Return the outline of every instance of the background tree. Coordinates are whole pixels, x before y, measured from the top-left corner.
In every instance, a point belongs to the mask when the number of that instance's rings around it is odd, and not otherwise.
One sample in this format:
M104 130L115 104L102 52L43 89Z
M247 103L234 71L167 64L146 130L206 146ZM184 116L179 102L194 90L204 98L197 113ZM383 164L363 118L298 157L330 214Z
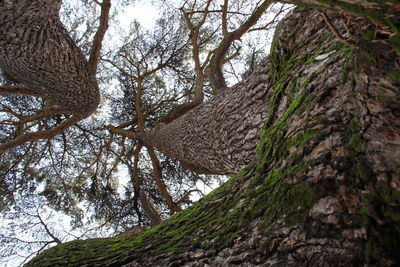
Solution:
M19 82L19 85L2 86L1 94L18 94L44 97L48 101L43 109L43 113L28 117L8 111L10 115L18 118L19 122L10 122L16 129L13 139L3 142L0 148L1 152L29 141L53 137L80 120L92 114L100 101L99 91L94 77L102 40L107 29L108 15L110 4L109 0L102 2L102 17L99 28L96 34L88 64L80 51L59 20L59 13L62 1L49 1L43 0L34 3L30 1L20 1L16 3L2 2L0 6L3 15L2 20L2 41L0 45L2 57L0 62L1 68L6 75ZM55 114L74 114L71 118L51 129L45 129L40 125L41 119ZM34 127L34 132L29 131Z

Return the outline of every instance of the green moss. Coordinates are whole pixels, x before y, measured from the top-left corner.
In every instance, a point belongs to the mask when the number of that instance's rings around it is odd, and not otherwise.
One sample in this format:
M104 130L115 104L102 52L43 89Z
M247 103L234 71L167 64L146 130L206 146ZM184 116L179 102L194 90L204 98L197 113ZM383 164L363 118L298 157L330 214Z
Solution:
M355 165L355 171L356 177L360 178L362 181L367 182L368 182L371 176L371 172L369 168L365 168L367 167L363 164L359 162L358 161Z
M257 147L257 151L260 157L260 163L257 168L260 173L270 161L270 160L274 155L274 149L283 137L284 131L287 121L294 113L300 106L304 98L304 94L300 94L295 97L291 103L288 108L281 117L276 120L268 129L262 131L261 134L260 141Z
M348 125L350 136L347 145L349 152L349 160L352 164L349 174L353 183L353 191L355 188L366 193L361 194L361 204L354 215L348 215L352 218L345 219L355 228L360 227L368 229L368 234L367 239L362 240L364 257L363 261L371 265L381 264L383 258L392 259L398 257L398 251L392 247L400 237L400 192L388 186L387 182L382 181L378 181L365 156L363 150L367 141L361 134L361 127L354 118Z
M385 17L385 24L389 26L390 26L391 30L396 34L389 39L390 43L394 46L397 53L398 54L400 55L400 28L399 24L394 21L391 17L387 17L386 19Z
M291 146L295 146L299 147L304 145L315 135L315 131L310 131L305 133L301 133L289 141L284 139L287 126L292 116L297 112L303 112L306 107L312 100L314 96L309 90L312 83L316 76L316 73L303 73L307 66L314 63L316 55L325 54L334 51L346 52L346 63L351 60L352 49L344 48L343 44L336 40L328 42L329 46L317 47L315 53L308 53L302 56L296 55L293 51L281 46L279 50L275 49L278 42L275 38L272 47L270 57L271 64L270 69L270 75L274 83L273 91L268 100L269 119L260 134L260 141L257 146L256 150L258 157L258 164L257 169L258 173L265 172L270 164L272 159L278 159L286 155ZM276 116L278 107L282 110L281 102L283 93L286 98L286 108L282 115L278 117ZM294 69L300 66L302 66L303 71L297 71L297 75L293 75ZM301 155L293 153L292 157L295 161ZM331 34L324 37L328 40L333 39Z
M355 118L353 118L348 124L348 129L353 133L357 133L361 131L361 128L359 124Z
M367 241L364 250L364 255L366 255L368 263L370 260L371 262L371 258L377 258L379 257L380 249L376 246L375 242L371 241Z
M364 255L368 263L369 262L378 262L385 257L391 258L395 257L399 257L397 249L393 247L400 237L400 192L397 191L391 188L382 182L378 182L372 192L364 196L363 202L363 206L357 210L357 214L362 215L363 219L362 222L363 226L368 228L371 231L369 236L364 245Z
M398 83L400 82L400 70L398 69L394 70L393 70L388 73L388 76L393 82Z
M382 258L392 259L398 256L398 251L392 247L400 237L400 192L388 186L387 182L382 181L378 181L365 156L363 150L367 141L362 134L362 128L355 118L348 123L349 139L347 146L349 153L349 160L352 164L350 174L355 188L366 193L361 194L361 203L362 203L350 221L353 227L362 227L369 230L367 239L362 241L364 248L364 262L374 265L382 262Z
M356 150L360 145L363 142L362 139L363 138L361 133L356 133L354 134L353 134L347 144L347 147L352 148L350 149Z
M362 133L362 129L359 124L355 118L353 118L348 124L347 128L350 136L346 145L349 150L350 148L350 157L353 158L363 143L365 143L365 140Z
M308 213L303 211L310 209L317 197L316 190L308 183L304 182L299 184L291 185L281 184L274 187L267 185L263 188L258 190L257 196L253 201L251 207L244 215L253 218L263 218L263 221L267 223L274 219L281 218L285 220L288 223L296 222L297 223L304 221Z
M288 177L292 176L296 174L301 174L305 172L305 170L311 165L308 163L300 163L296 165L288 168L285 168L277 170L272 170L268 173L266 177L266 181L265 181L268 186L272 186L274 185L281 180Z

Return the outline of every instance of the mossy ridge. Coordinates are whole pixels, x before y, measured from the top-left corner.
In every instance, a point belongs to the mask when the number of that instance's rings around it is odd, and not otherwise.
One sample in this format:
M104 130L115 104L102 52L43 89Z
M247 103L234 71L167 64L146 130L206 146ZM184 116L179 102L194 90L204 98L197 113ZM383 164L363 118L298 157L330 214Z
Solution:
M234 239L240 233L248 230L255 218L259 218L269 221L277 217L283 217L287 220L296 221L305 217L304 209L309 208L316 198L316 191L309 183L300 183L296 185L277 185L271 183L254 192L248 191L244 196L218 202L221 195L231 194L238 185L231 181L239 180L244 177L243 172L240 176L236 175L230 182L204 198L192 207L176 214L161 224L137 236L129 237L120 237L75 241L54 247L44 252L31 261L27 266L75 266L87 264L94 264L100 261L103 265L110 264L116 260L119 262L134 258L142 253L149 255L159 255L171 252L178 254L188 247L196 247L212 251L217 251L232 245ZM210 210L209 203L218 200L217 205ZM293 169L285 174L297 172ZM250 198L255 193L257 198ZM240 199L245 200L239 205Z
M269 99L269 103L268 107L269 111L269 119L260 134L260 140L257 146L256 151L259 158L259 164L257 168L257 172L262 172L274 157L275 158L277 153L283 154L282 147L284 142L283 138L288 121L296 112L301 112L306 105L311 102L314 96L310 85L316 76L314 73L303 74L303 72L309 65L314 64L318 55L325 54L334 51L342 53L342 47L345 46L337 41L335 41L327 47L318 48L316 52L311 54L309 53L302 57L298 57L296 53L283 48L280 53L273 50L276 45L276 42L273 43L270 57L271 63L270 74L274 82L274 89ZM284 112L280 117L275 117L283 94L287 96L286 102L288 103ZM295 73L299 73L297 76L287 75L299 66L303 66ZM306 138L311 139L311 134L317 134L313 131L302 137L298 136L297 139ZM328 36L330 41L332 36ZM346 57L349 61L351 57ZM307 139L302 145L306 144Z
M125 238L116 237L114 238L100 238L84 240L78 240L56 246L49 249L40 254L25 265L28 266L81 266L87 264L93 264L94 262L111 260L119 255L121 251L112 253L112 249L108 247L117 243L122 244Z
M189 246L199 246L202 244L197 244L201 239L198 235L204 233L204 240L211 240L217 237L222 237L227 240L221 244L227 244L234 238L232 232L243 231L244 224L240 228L235 225L235 217L236 211L226 212L233 208L240 199L232 199L228 201L217 201L222 197L233 193L240 182L239 180L250 170L243 170L233 177L226 183L203 198L191 207L174 215L168 220L155 227L136 236L126 237L100 238L74 241L56 246L47 250L36 257L26 265L29 266L76 266L84 264L94 264L100 260L104 265L112 262L117 259L129 258L133 255L137 255L145 252L149 255L159 255L173 251L175 255ZM216 249L217 246L205 242L204 249ZM213 207L212 212L210 212L210 204L216 201L217 208ZM211 228L212 225L219 226L217 230Z

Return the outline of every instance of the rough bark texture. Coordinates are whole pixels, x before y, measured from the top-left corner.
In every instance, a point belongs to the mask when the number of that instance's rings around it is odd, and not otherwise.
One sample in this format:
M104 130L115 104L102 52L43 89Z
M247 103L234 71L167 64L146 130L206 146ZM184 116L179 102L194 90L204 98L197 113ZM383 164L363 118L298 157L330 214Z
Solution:
M250 77L216 97L211 101L202 104L183 116L167 124L161 124L146 137L147 142L165 154L182 162L186 167L199 173L234 174L245 166L255 155L255 148L263 122L267 120L267 112L265 100L267 96L267 92L272 86L269 74L269 62L264 62ZM332 7L339 10L349 9L348 11L356 15L363 15L377 23L395 25L391 32L398 32L395 38L389 40L394 43L394 48L400 51L397 47L400 42L400 29L396 28L399 22L400 11L391 3L371 3L367 1L310 1L304 3L320 7ZM289 41L298 42L293 35ZM304 38L300 31L297 38ZM342 23L338 22L337 27L343 27ZM355 4L365 5L364 9ZM382 9L386 12L384 16Z
M228 174L234 174L245 166L255 156L255 147L259 137L259 133L266 118L265 100L268 89L272 86L268 74L268 61L265 61L255 72L252 76L227 91L222 92L209 102L205 102L177 119L168 124L163 124L152 130L149 137L150 143L163 153L179 160L188 168L201 173Z
M256 99L263 96L266 112L259 116L265 120L257 150L257 159L222 186L202 199L192 207L176 214L156 227L137 235L72 242L51 248L31 261L28 266L195 266L378 266L399 265L398 242L400 235L400 184L399 180L400 160L400 99L399 56L382 44L372 44L368 34L361 36L358 42L360 49L355 50L338 41L326 25L318 12L308 9L298 9L279 24L270 57L254 75L261 78L249 78L249 82L256 80L261 84L246 85L247 92ZM239 90L232 90L211 105L217 107L219 102L233 106L234 96L246 98ZM211 117L215 126L223 125L221 114L209 114L195 109L196 116ZM327 12L334 26L341 30L341 22L333 12ZM184 124L183 119L179 126L206 130L207 124ZM208 132L194 133L197 139L187 139L196 147L196 142L207 143L200 138ZM228 134L240 126L227 126L215 135ZM238 114L237 120L254 119L252 114ZM223 166L237 166L227 160L219 160ZM207 156L199 144L197 153ZM174 135L175 141L188 136ZM226 116L236 113L232 107ZM182 151L192 153L187 145ZM232 149L228 146L217 149Z
M46 98L59 107L59 112L78 114L85 117L91 114L97 107L100 99L97 83L93 74L89 71L87 63L83 55L59 20L59 11L62 0L22 0L10 1L0 0L0 68L14 79L20 82L38 95Z

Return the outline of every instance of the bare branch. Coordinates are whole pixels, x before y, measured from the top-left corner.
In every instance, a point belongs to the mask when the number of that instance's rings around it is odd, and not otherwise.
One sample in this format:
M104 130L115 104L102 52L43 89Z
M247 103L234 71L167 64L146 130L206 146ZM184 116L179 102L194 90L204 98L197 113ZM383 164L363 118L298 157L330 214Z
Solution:
M10 95L17 94L29 96L33 96L40 97L41 95L40 93L33 89L22 85L10 85L6 86L0 86L0 95Z
M223 60L223 64L224 64L230 61L236 57L240 55L240 53L241 47L238 47L235 52L236 53L234 53L228 57Z
M222 6L222 30L224 38L228 35L228 23L227 19L228 5L228 0L224 0L224 4Z
M254 25L267 9L274 1L272 0L265 0L240 27L233 31L226 34L223 39L215 50L213 56L211 57L209 65L206 71L209 80L212 87L215 92L219 92L224 91L227 87L226 82L223 76L222 70L222 66L224 63L225 57L231 45L235 40L239 40L243 34L244 34Z
M201 10L189 11L185 11L185 13L189 15L201 13L221 13L224 11L221 9L219 10ZM240 12L228 11L225 13L230 14L237 15L248 16L252 14L249 14Z
M157 186L162 195L163 195L170 210L170 214L172 214L181 210L179 206L174 202L165 185L162 180L162 169L159 161L155 152L153 148L147 146L147 150L152 162L153 170L153 176Z
M100 54L102 46L102 42L104 38L106 32L108 28L109 14L111 6L110 0L104 0L101 4L97 2L96 3L101 5L101 12L100 19L99 28L98 28L93 41L88 65L89 71L92 75L95 75L96 73L97 68L100 56Z
M47 234L52 238L53 238L54 242L58 243L56 244L60 244L63 242L53 234L50 230L47 225L43 220L40 215L38 208L36 211L37 213L35 217L37 217L39 220L41 224L44 228Z
M334 35L343 43L353 48L358 48L358 46L354 41L350 41L343 37L332 24L329 18L324 11L320 11L319 12L323 18L325 22Z
M129 168L131 169L132 182L135 186L137 191L139 194L139 198L141 202L143 210L147 217L151 222L152 226L159 224L162 220L160 215L149 200L147 196L143 190L141 188L141 183L138 170L138 165L139 157L142 146L142 145L139 144L136 148L134 152L134 161L133 168Z
M5 151L30 141L35 141L41 139L48 139L52 138L66 130L66 129L70 127L80 120L81 120L81 116L77 115L75 115L70 118L64 121L64 122L49 130L34 132L21 135L18 136L14 139L6 142L0 145L0 154L4 153Z

